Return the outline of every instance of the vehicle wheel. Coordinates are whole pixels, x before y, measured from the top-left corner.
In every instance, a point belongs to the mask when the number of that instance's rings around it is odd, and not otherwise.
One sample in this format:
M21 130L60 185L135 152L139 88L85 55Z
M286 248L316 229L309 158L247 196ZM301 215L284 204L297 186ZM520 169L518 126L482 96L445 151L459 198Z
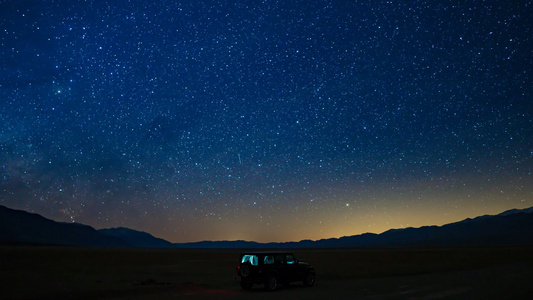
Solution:
M251 267L249 263L245 263L241 265L240 270L240 275L244 278L250 276L251 271Z
M270 275L267 279L267 280L265 284L265 289L269 290L270 291L276 290L278 288L279 284L277 277L274 275Z
M254 283L245 282L241 282L240 285L243 290L250 290L252 288L253 284Z
M304 275L303 284L306 286L313 286L315 281L315 274L313 273L306 273L305 277Z

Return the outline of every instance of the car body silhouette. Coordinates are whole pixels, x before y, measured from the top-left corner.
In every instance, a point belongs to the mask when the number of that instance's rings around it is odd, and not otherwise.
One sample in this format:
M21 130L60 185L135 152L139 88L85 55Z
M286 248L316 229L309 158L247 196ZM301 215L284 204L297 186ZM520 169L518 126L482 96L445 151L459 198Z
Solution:
M314 267L307 263L301 262L290 252L246 252L241 254L237 269L237 276L234 278L239 282L241 287L246 290L251 289L254 284L264 284L266 290L275 290L281 285L287 285L293 282L301 282L306 286L313 286L315 281L315 271Z

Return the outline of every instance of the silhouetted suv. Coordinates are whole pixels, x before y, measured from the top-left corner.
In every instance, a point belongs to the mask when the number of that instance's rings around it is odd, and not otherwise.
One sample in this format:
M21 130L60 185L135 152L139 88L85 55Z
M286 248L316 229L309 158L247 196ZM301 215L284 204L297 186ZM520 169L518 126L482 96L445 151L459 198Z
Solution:
M237 267L237 274L236 279L240 284L243 289L250 289L255 284L264 284L266 290L274 290L278 288L280 284L288 284L292 282L300 281L306 286L312 286L315 281L315 271L313 267L306 263L298 261L292 253L286 252L247 252L241 254L239 263Z

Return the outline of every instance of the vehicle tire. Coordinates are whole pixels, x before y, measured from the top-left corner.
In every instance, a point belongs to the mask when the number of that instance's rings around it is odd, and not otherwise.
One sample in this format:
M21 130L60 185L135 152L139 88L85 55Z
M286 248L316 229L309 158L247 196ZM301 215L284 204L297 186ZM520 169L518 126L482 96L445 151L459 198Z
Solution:
M243 290L250 290L252 288L253 284L254 283L246 282L241 282L240 285Z
M272 275L268 276L266 281L265 284L265 289L269 291L273 291L277 289L279 287L279 283L277 278L275 275Z
M315 279L315 274L310 272L308 274L307 272L304 276L303 282L304 286L309 286L309 287L314 285Z
M240 268L240 275L244 278L246 278L250 276L251 272L251 265L248 263L243 263Z

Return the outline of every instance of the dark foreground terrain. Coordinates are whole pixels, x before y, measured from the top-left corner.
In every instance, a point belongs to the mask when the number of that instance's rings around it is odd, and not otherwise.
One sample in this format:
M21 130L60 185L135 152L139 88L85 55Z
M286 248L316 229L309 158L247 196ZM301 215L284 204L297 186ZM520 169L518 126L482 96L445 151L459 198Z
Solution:
M265 292L260 285L249 291L243 292L234 280L236 263L240 250L104 249L87 249L83 248L2 246L0 250L1 263L0 280L0 299L277 299L506 299L527 299L533 293L533 247L497 248L401 249L340 249L294 250L295 255L301 260L312 263L318 272L315 287L307 288L300 284L294 284L273 292Z

